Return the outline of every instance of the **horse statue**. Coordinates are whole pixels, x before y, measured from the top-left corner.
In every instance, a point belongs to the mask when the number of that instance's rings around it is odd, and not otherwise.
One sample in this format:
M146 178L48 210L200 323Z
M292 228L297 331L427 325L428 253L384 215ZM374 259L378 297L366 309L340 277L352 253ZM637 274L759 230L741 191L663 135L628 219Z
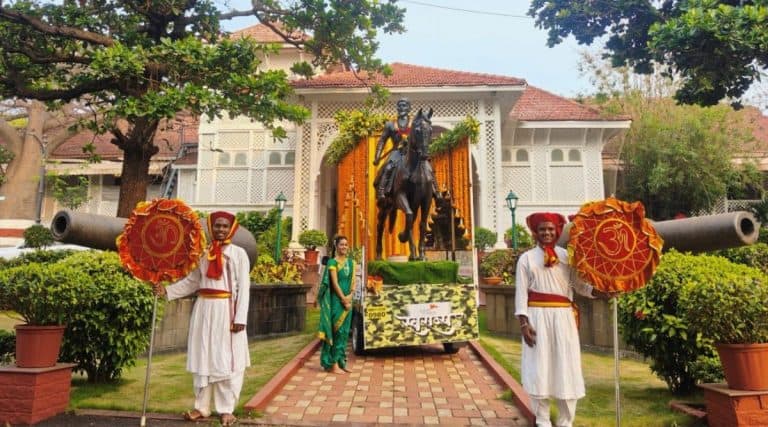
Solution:
M431 122L432 112L431 107L425 115L421 108L412 121L410 132L405 148L405 154L395 167L392 189L388 195L377 200L378 213L377 218L377 228L376 259L382 259L382 241L385 222L389 220L389 233L393 233L397 210L401 210L404 214L406 221L404 230L398 233L398 238L401 243L409 242L409 260L425 260L424 246L427 221L433 197L434 179L428 155L428 146L431 140L432 130ZM418 245L418 252L412 231L417 212L420 214Z

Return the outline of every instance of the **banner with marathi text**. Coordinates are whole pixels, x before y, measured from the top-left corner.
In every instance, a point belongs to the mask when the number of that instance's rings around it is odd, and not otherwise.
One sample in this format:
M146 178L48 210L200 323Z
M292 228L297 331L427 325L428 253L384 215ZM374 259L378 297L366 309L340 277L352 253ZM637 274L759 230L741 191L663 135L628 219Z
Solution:
M383 285L376 296L366 296L364 308L364 348L367 349L476 340L479 336L476 300L476 287L472 284L411 284L407 285Z

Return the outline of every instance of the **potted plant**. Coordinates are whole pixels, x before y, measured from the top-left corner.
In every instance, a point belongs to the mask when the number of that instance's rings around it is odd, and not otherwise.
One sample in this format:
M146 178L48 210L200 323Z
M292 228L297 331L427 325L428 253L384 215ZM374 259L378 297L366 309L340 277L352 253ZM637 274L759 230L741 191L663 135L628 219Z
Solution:
M729 388L740 390L768 390L768 304L768 280L754 268L738 266L746 270L738 275L721 276L718 280L704 281L693 286L681 297L681 304L689 308L684 314L691 330L700 332L702 337L714 343L720 358Z
M517 256L517 251L507 249L505 250L497 250L489 253L480 261L479 270L481 275L486 284L497 284L504 282L508 284L512 284L511 282L515 272Z
M487 249L495 245L496 241L497 234L486 228L482 227L476 227L474 231L474 244L479 252L483 252Z
M515 224L514 229L516 233L516 237L517 249L523 248L524 249L530 248L534 245L532 237L528 230L525 226L519 224ZM513 248L513 227L510 227L505 231L504 236L504 240L508 248Z
M327 235L322 231L314 229L304 230L299 236L298 241L306 249L305 256L306 263L312 265L317 263L318 252L315 248L326 245L328 241Z
M69 314L76 309L78 298L88 298L81 293L77 286L81 279L80 274L76 269L70 266L59 264L46 265L38 263L30 263L0 271L0 311L10 311L17 314L26 324L16 326L16 365L25 368L38 368L55 366Z
M307 294L312 286L302 284L302 274L305 268L304 260L297 255L286 254L278 265L270 255L262 254L258 258L250 273L251 282L250 293L250 301L247 328L248 336L265 336L278 333L299 332L305 327L306 317Z

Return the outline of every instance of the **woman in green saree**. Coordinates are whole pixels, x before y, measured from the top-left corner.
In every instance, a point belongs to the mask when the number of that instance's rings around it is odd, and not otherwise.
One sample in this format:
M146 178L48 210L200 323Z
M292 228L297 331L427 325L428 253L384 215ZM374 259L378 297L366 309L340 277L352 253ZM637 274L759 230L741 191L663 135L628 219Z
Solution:
M318 294L318 299L320 306L320 325L318 336L322 341L321 358L321 365L327 372L336 373L342 373L349 372L346 365L346 350L351 322L352 304L352 296L354 292L354 260L347 256L349 250L348 239L344 236L337 236L333 241L332 253L325 269Z

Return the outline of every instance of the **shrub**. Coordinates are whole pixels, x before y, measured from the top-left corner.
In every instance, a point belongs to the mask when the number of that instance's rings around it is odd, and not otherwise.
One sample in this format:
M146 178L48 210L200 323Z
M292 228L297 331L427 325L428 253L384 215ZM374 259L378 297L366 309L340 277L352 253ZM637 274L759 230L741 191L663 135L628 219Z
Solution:
M67 257L76 252L72 249L58 250L53 250L44 249L21 253L18 257L8 260L0 258L0 269L10 268L31 263L51 264Z
M315 250L319 246L325 246L328 242L328 238L325 232L319 230L313 229L303 231L298 238L298 243L310 250Z
M0 330L0 365L9 364L11 363L15 355L15 335L12 331Z
M724 257L732 262L760 269L763 273L768 273L768 244L764 243L758 243L751 245L737 248L733 248L716 252L716 254ZM764 234L768 235L768 231L760 234Z
M717 280L701 282L681 296L681 305L688 308L685 318L691 327L699 330L704 337L716 343L735 344L768 343L768 282L768 278L758 269L742 266L733 270L739 273L731 275L723 275Z
M29 263L0 271L0 311L7 310L12 311L19 315L25 323L32 325L58 325L67 324L75 311L79 310L80 304L88 301L91 296L83 292L81 282L87 284L91 279L82 275L78 270L72 267L58 264L45 265L38 263Z
M77 363L76 370L86 372L89 382L103 382L117 380L125 367L134 366L136 358L147 349L151 328L151 316L154 297L150 286L132 278L120 265L118 255L112 252L87 251L76 253L54 265L70 267L79 270L79 283L72 284L83 294L76 309L72 311L62 346L62 361Z
M515 224L514 228L517 234L517 249L526 249L530 248L534 246L534 242L532 237L530 233L526 227L520 224ZM507 243L509 248L512 248L512 232L513 228L511 227L505 231L504 238Z
M708 339L702 326L689 324L689 314L704 309L691 298L701 289L717 293L721 284L749 280L763 280L759 271L732 263L722 257L684 254L672 251L664 254L653 278L645 287L621 297L619 301L619 323L624 337L638 352L651 359L651 370L666 383L673 393L687 393L692 391L697 382L714 382L722 379L722 373L712 340Z
M42 248L53 244L54 240L50 230L42 225L36 224L25 229L23 234L25 247L34 248Z
M481 275L485 277L503 277L508 285L511 281L515 274L516 264L518 258L522 250L503 249L501 250L496 250L485 255L480 263L479 268Z
M476 248L480 251L484 251L489 248L495 245L496 241L497 234L489 229L481 227L476 227L474 231L474 244Z
M296 255L285 254L280 264L277 264L270 255L262 254L258 258L250 273L250 279L252 283L259 284L299 284L302 280L302 273L305 267L303 259Z

